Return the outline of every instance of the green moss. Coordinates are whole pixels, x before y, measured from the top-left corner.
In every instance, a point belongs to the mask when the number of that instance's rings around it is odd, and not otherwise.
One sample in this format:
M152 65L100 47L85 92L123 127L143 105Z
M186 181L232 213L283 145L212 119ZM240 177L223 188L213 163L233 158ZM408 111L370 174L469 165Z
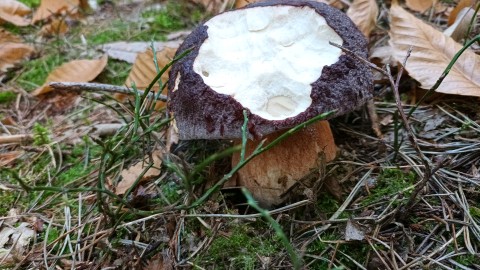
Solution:
M476 254L464 254L466 255L462 255L454 257L453 260L465 266L471 266L475 263L477 263L480 258L480 255ZM454 269L462 269L458 267Z
M37 146L49 144L51 141L50 137L50 133L49 129L42 125L38 123L35 123L33 129L33 131L34 145L38 145Z
M6 216L6 215L11 208L13 207L13 203L15 202L15 198L16 198L13 192L10 191L0 190L0 216Z
M469 212L471 216L475 217L480 218L480 208L474 206L470 206L469 208Z
M412 190L404 191L409 187L415 183L416 175L413 171L405 172L399 169L384 169L378 177L374 188L371 189L371 194L363 200L362 200L361 204L365 206L385 198L389 198L403 191L405 196L409 195Z
M228 237L224 236L217 236L206 253L198 258L196 263L201 266L211 265L217 269L260 269L261 263L259 260L259 256L263 256L267 257L272 256L279 251L279 241L271 236L263 237L246 226L238 225L233 227Z
M64 56L60 54L47 54L43 57L38 59L31 60L25 63L24 71L20 75L17 81L21 87L28 91L34 90L40 86L44 83L49 73L55 68L61 65L65 60Z
M10 91L3 91L5 92L0 92L0 103L9 103L16 99L16 94L14 92Z

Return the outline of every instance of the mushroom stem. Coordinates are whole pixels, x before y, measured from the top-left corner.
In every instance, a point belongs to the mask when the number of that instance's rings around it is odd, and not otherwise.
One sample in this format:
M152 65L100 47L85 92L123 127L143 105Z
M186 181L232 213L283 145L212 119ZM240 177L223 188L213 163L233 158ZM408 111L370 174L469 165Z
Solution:
M331 130L328 121L319 121L319 122L309 126L287 138L271 149L261 154L253 159L238 172L237 185L247 187L262 207L269 207L281 203L291 187L323 166L323 163L328 162L334 159L336 154L336 148ZM256 141L248 141L246 147L246 155L249 156L263 139ZM267 135L265 145L272 141L282 134L282 131ZM240 161L240 154L236 153L232 158L232 164L235 165Z

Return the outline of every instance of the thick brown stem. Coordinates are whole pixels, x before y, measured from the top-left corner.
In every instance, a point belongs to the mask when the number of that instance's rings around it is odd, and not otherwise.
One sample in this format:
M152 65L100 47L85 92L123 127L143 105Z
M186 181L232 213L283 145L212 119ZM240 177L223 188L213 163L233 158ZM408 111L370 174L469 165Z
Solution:
M237 185L247 187L262 206L267 207L281 203L283 199L283 194L299 181L310 174L311 172L316 171L326 162L333 160L336 154L336 148L330 127L327 121L320 121L294 134L271 149L261 154L252 160L238 172ZM246 147L246 156L252 153L261 141L248 141ZM279 132L266 136L267 144L282 134L284 132ZM240 161L240 154L235 154L232 158L232 164L235 165Z

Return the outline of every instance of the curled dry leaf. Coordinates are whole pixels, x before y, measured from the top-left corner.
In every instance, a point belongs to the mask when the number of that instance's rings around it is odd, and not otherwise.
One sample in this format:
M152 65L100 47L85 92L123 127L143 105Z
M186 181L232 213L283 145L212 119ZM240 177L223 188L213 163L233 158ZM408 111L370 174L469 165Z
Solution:
M44 85L36 89L32 94L36 96L50 92L53 89L47 84L50 82L87 82L91 81L97 77L104 69L106 65L108 60L108 56L103 56L102 58L94 60L74 60L64 64L52 71L48 76Z
M138 54L135 62L125 83L126 86L130 87L134 84L139 89L146 89L157 75L157 70L154 63L153 54L152 50L148 49L148 50L142 53ZM159 69L161 69L166 65L174 58L176 50L175 48L166 48L157 52L157 61ZM168 71L161 76L162 83L166 83L168 76ZM123 94L115 94L115 98L122 100L126 98L127 96ZM164 102L159 101L156 107L157 109L165 106ZM160 88L157 82L152 89L155 91L159 91ZM164 93L165 95L166 90L165 88Z
M457 17L454 23L443 32L446 35L451 37L455 40L458 41L462 40L465 36L469 26L470 25L473 18L474 18L475 12L472 8L468 7L467 7L465 8L464 8L459 12ZM476 17L473 23L475 26L477 17Z
M22 43L20 38L16 36L5 30L0 29L0 79L3 73L7 71L7 69L12 67L25 59L29 58L33 54L34 50L32 46Z
M0 0L0 21L6 21L18 26L25 26L30 24L30 21L24 16L31 13L31 9L24 4L15 0Z
M36 233L31 229L30 223L22 222L18 227L14 228L6 226L0 230L0 261L8 263L12 263L14 261L14 257L24 254L26 248L29 244L31 239Z
M452 61L453 57L463 46L456 42L451 38L446 36L441 32L417 18L397 5L392 5L390 10L391 28L389 34L394 56L397 61L402 62L406 55L407 51L411 45L413 49L405 67L411 77L421 83L421 87L425 89L432 88L447 66ZM442 93L473 96L480 96L480 56L475 54L472 50L467 49L458 59L448 75L436 91Z
M456 20L458 15L462 9L469 7L473 7L474 0L461 0L451 12L448 19L448 24L449 26L453 24Z
M372 30L376 27L377 17L379 11L375 0L354 0L347 12L347 14L357 26L366 37L370 37L369 36Z
M418 12L423 13L433 6L435 0L406 0L406 6L410 9Z
M53 15L66 13L69 14L73 14L77 13L80 4L80 0L42 0L40 5L34 14L32 20L32 24L37 22L48 18Z
M46 37L57 36L66 34L68 31L68 26L64 19L53 19L50 23L43 26L41 30L41 34Z
M115 193L118 195L124 194L137 180L139 176L149 165L149 156L147 155L140 161L127 169L125 169L121 172L122 180L118 184L116 188ZM161 150L157 150L152 153L153 164L143 176L143 177L139 182L145 181L151 178L160 174L160 167L162 163L163 151Z

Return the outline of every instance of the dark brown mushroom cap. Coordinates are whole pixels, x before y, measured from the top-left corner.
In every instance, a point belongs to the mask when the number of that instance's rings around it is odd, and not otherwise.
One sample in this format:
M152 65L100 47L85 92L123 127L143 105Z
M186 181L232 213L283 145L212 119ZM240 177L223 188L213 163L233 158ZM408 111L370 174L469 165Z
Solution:
M179 131L180 139L226 139L241 138L241 128L244 121L243 113L244 107L234 99L228 95L218 93L205 84L201 76L193 70L193 64L199 53L200 47L208 37L207 31L208 27L203 24L195 29L178 49L177 56L186 50L193 48L191 52L172 66L168 83L170 101L168 107L169 112L173 115ZM273 132L293 127L319 114L331 111L336 111L331 117L347 113L356 109L372 98L373 82L371 70L367 65L349 55L342 54L337 62L332 65L323 67L320 78L311 84L312 88L311 95L312 103L306 110L295 116L280 120L267 120L248 111L249 121L248 127L249 137L260 138ZM278 0L271 0L248 5L246 9L269 6L279 6L310 7L325 19L327 23L343 40L343 46L366 58L368 52L366 39L351 20L342 12L325 4L312 1Z

